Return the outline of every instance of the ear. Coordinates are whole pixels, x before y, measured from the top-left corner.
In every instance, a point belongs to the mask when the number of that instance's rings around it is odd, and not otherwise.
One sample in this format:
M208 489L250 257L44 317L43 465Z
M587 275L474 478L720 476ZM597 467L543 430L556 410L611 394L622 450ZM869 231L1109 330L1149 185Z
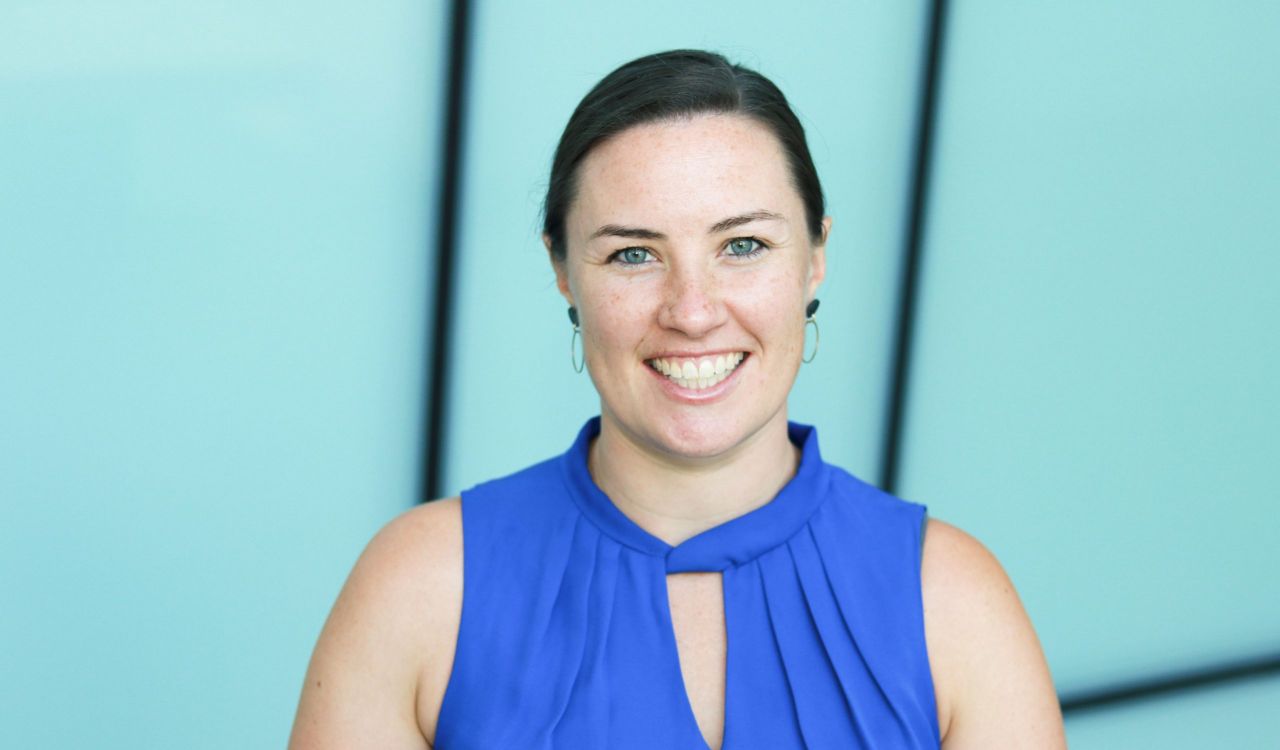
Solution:
M550 236L545 233L542 236L543 243L547 250L556 278L557 287L570 306L574 305L569 283L567 266L566 262L557 258L552 251L552 245Z
M816 295L817 289L825 278L826 269L825 256L825 250L833 222L832 217L826 216L822 223L823 229L821 241L813 246L810 257L808 278L807 299L813 299Z

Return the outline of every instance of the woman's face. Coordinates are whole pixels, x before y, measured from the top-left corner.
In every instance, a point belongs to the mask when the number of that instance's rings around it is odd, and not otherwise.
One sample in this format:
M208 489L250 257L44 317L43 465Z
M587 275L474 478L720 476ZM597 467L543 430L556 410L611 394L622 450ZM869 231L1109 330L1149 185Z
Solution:
M811 244L801 198L794 187L783 148L767 128L740 115L699 115L691 119L634 126L594 148L578 166L576 197L566 217L566 260L555 264L559 290L578 311L587 367L602 400L602 418L643 447L682 457L715 457L741 445L769 424L786 420L786 399L803 355L805 306L813 298L825 272L824 246ZM824 218L824 239L831 219Z

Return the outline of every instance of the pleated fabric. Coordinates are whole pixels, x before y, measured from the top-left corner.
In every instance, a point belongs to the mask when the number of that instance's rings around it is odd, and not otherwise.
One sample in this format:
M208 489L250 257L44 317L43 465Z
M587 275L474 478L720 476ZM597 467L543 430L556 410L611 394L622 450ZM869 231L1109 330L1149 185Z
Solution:
M513 748L706 749L684 687L666 587L667 573L720 570L723 576L727 653L724 750L807 748L937 748L940 744L933 684L925 646L919 565L924 506L888 495L821 459L814 427L789 422L789 439L803 449L798 474L767 504L673 546L645 531L620 512L592 480L587 467L588 448L601 427L598 415L585 423L572 447L563 455L463 492L464 594L456 655L437 725L435 747L441 750Z

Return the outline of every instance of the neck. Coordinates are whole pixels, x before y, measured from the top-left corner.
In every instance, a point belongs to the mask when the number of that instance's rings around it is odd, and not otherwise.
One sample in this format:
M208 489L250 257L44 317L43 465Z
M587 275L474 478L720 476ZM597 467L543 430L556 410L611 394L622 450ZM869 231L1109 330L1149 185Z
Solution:
M602 416L601 432L590 446L587 466L596 484L626 516L650 534L674 546L691 537L769 503L798 470L802 451L789 440L785 406L765 425L725 453L713 457L690 459L664 453L629 435L607 415Z

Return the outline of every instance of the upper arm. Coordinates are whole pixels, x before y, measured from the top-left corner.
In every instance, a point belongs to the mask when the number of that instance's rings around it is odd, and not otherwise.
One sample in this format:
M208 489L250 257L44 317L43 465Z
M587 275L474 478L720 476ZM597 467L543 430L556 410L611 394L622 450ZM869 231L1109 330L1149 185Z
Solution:
M1036 634L1012 584L997 560L974 538L951 525L930 518L925 542L922 577L927 647L937 695L943 746L947 750L998 747L1066 748L1061 714L1052 680Z
M289 745L292 750L328 748L383 748L419 750L430 747L419 721L419 692L434 686L422 682L451 668L458 604L461 598L461 551L460 510L457 497L420 505L391 521L370 542L352 570L322 630L309 665Z

